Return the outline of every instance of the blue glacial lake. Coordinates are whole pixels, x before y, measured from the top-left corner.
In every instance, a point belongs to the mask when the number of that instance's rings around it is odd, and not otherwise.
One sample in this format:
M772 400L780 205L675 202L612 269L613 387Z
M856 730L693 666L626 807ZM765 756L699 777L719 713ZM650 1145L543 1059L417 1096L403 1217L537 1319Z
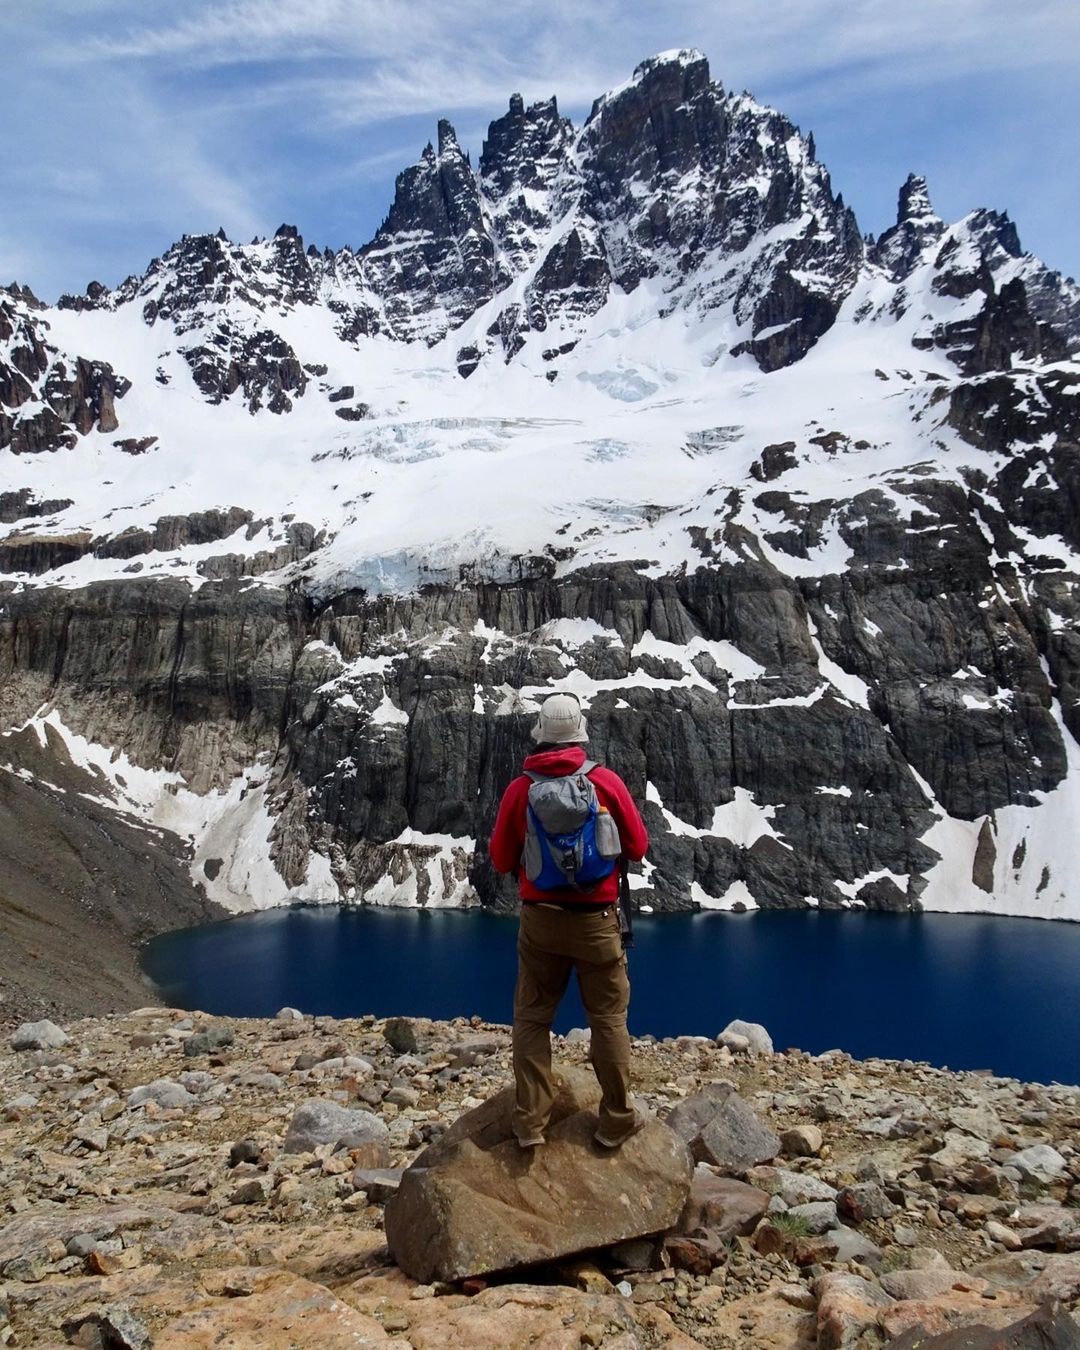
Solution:
M636 919L630 1023L634 1035L717 1034L734 1016L765 1024L778 1048L797 1047L816 1053L837 1046L855 1055L922 1060L955 1068L986 1069L1036 1082L1080 1083L1080 924L981 916L794 913L772 911L741 915L706 913ZM144 951L144 969L170 1003L219 1015L271 1016L283 1005L337 1017L402 1014L445 1019L476 1014L488 1021L509 1022L515 970L516 919L479 912L294 908L238 918L160 937ZM564 1001L555 1029L586 1025L574 988Z

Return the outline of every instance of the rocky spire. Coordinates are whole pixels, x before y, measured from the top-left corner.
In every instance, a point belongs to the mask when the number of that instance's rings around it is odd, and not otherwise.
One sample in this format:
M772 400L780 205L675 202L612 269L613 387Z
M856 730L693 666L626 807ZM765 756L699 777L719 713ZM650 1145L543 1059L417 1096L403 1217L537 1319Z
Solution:
M939 241L945 230L945 223L934 213L925 177L911 173L901 187L898 196L897 223L883 234L869 254L870 260L885 270L893 280L899 282L905 280L921 262L928 260L928 253Z
M900 188L898 199L897 226L909 221L914 223L937 219L932 207L927 183L924 177L911 173Z
M442 118L437 125L437 150L428 143L419 162L398 175L391 212L371 243L362 252L366 273L377 292L386 297L386 311L396 336L407 339L421 337L432 342L469 315L492 294L494 283L494 247L484 222L478 182L450 122Z

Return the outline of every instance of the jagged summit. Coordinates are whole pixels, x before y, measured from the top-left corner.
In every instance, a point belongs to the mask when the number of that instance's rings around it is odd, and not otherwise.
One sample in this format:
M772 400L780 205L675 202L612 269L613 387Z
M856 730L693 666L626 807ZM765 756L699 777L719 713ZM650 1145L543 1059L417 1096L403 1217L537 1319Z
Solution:
M899 190L896 224L881 236L870 252L871 261L884 268L893 280L899 282L907 278L945 231L945 223L934 212L925 178L912 173Z
M911 173L899 191L897 223L925 221L938 219L932 207L927 183L924 177Z

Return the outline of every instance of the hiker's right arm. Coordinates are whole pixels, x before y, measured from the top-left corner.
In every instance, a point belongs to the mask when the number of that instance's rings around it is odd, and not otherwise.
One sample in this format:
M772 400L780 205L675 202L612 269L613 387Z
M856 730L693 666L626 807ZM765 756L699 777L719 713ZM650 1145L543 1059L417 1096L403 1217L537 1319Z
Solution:
M528 780L519 778L512 781L505 791L500 804L489 844L489 854L494 868L501 873L513 873L518 869L525 840L525 803L523 799L528 792Z

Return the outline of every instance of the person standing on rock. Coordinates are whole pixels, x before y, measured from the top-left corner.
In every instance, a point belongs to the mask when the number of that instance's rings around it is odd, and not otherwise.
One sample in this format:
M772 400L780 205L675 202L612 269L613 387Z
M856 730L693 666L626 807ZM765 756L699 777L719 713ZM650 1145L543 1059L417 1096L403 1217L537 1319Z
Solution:
M513 1030L513 1061L516 1091L512 1128L523 1149L542 1145L554 1099L550 1033L556 1010L575 970L591 1030L590 1058L602 1092L596 1141L606 1148L617 1148L644 1124L630 1097L630 1044L627 1026L629 983L619 917L619 869L616 856L640 862L649 844L646 826L621 777L586 758L587 725L576 697L555 693L545 700L531 736L538 744L502 797L489 846L491 861L499 873L518 872L521 904Z

